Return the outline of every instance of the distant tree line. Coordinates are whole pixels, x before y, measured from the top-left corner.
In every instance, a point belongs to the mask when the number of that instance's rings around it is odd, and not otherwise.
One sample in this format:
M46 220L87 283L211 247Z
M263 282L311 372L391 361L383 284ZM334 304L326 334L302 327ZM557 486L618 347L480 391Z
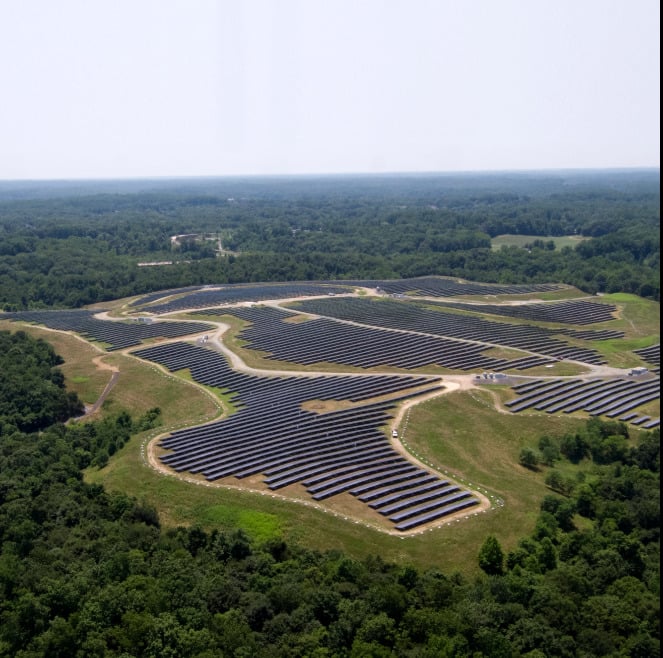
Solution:
M158 422L158 409L136 422L124 413L103 421L63 425L59 410L27 422L15 405L16 391L33 386L35 403L50 406L52 369L58 360L42 342L20 335L6 352L1 373L8 367L14 385L0 391L0 658L104 658L321 657L472 656L630 656L648 658L659 655L660 439L658 431L642 434L638 445L627 445L611 463L602 460L591 467L584 482L568 495L546 496L533 535L523 538L515 549L506 553L495 536L488 536L477 555L466 556L480 567L477 578L388 563L376 556L360 561L338 551L316 552L274 536L259 545L238 528L161 528L157 511L140 501L84 482L80 468L95 464L99 446L114 440L116 450L134 432ZM583 445L611 437L620 428L593 420L577 441ZM45 385L35 387L38 371Z
M372 178L245 182L236 197L226 197L215 183L200 184L192 191L163 185L158 192L137 191L129 194L81 194L69 197L3 198L0 192L0 307L11 310L47 306L73 307L173 287L209 283L409 277L436 274L487 282L511 283L555 281L574 285L589 293L626 291L657 300L660 296L660 196L657 177L613 176L557 180L541 177L505 179L459 178ZM192 233L220 236L224 249L236 253L218 257L211 242L192 240L174 250L169 236ZM507 233L538 236L527 249L507 247L491 252L490 238ZM573 248L552 249L548 238L573 234L592 238ZM173 266L137 267L140 261L172 261Z

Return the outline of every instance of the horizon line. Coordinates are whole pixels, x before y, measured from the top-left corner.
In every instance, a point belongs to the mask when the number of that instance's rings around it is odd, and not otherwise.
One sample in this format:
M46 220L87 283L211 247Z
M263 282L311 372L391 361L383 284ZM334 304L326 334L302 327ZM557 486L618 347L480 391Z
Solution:
M652 171L660 171L660 165L640 165L636 166L576 167L564 167L497 169L472 170L468 169L450 170L358 171L337 172L279 173L196 174L169 174L114 176L72 177L0 178L0 183L60 183L83 182L140 181L197 180L205 179L209 180L230 179L304 178L365 177L423 176L484 175L509 174L549 174L603 172L621 173Z

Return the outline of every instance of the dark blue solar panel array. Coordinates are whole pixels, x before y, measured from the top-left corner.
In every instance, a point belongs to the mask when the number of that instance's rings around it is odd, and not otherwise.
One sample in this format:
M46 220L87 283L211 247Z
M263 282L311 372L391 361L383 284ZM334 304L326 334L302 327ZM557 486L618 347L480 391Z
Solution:
M650 347L639 349L633 351L637 354L645 361L653 364L660 365L660 343Z
M545 292L558 290L565 287L557 284L488 284L472 282L465 282L454 279L433 276L398 280L361 280L342 282L351 285L375 288L379 288L389 294L404 294L434 297L447 297L469 295L514 295Z
M42 324L52 329L64 331L73 331L80 334L87 339L109 344L107 350L112 351L138 345L144 340L152 338L175 338L214 329L213 325L197 322L169 321L148 323L101 320L95 318L92 312L84 310L64 310L62 311L28 311L11 313L0 316L12 320Z
M512 305L478 304L471 304L448 302L434 302L435 305L469 311L543 322L583 325L609 321L614 319L613 314L616 309L614 305L579 299L555 302Z
M161 290L157 292L142 296L137 299L132 301L129 305L132 306L143 306L174 295L180 295L204 289L208 286L200 285L198 286L191 286L173 289Z
M624 337L624 332L615 330L609 330L605 329L601 330L580 330L560 329L551 330L551 333L560 333L578 339L591 341L596 340L609 340L620 339Z
M134 351L138 357L159 363L173 371L189 367L195 381L234 392L239 409L228 417L210 424L176 431L162 441L162 446L172 452L162 457L164 463L176 470L202 474L208 480L264 474L267 486L273 490L301 483L315 500L321 500L347 492L363 501L375 491L380 496L395 495L401 506L398 511L382 511L398 530L409 530L479 502L469 491L456 486L452 496L446 481L423 500L422 482L441 483L438 477L411 463L393 448L381 428L389 422L389 411L398 401L438 387L435 378L391 375L361 376L332 375L320 377L258 377L233 371L220 353L185 343L173 343ZM342 410L317 413L302 408L303 403L313 400L348 400L356 404ZM390 399L362 404L368 400L388 395Z
M151 305L145 309L152 313L161 314L190 309L197 309L244 302L255 302L270 299L283 299L295 297L348 293L352 292L352 288L348 286L312 283L252 284L221 285L217 287L205 287L172 299L164 300L163 303ZM173 290L163 297L169 297L186 291L187 289Z
M500 323L462 314L431 310L410 302L343 297L334 299L316 299L297 302L296 308L306 312L369 325L421 332L452 338L483 342L511 347L560 359L570 359L592 364L600 364L606 362L596 350L572 346L565 342L551 337L552 331L535 326Z
M645 421L632 420L638 415L630 410L660 398L660 381L659 377L643 381L636 381L632 379L594 380L568 379L538 380L512 387L519 396L505 404L513 412L534 409L551 413L559 412L570 413L577 411L582 411L594 416L604 415L610 418L617 418L623 422L630 421L634 424Z
M314 282L303 281L279 284L262 283L252 284L224 284L186 287L164 290L141 297L130 304L134 306L143 306L174 295L182 295L194 292L211 293L189 298L191 306L178 306L171 310L180 310L184 308L201 308L215 305L245 301L258 301L296 296L326 294L338 288L337 292L348 292L353 286L378 288L393 294L416 294L428 296L485 295L537 293L558 290L563 286L553 284L513 285L485 284L459 281L440 277L423 277L399 280L365 280ZM215 301L207 302L214 299L212 287L216 288L219 295ZM287 294L279 294L279 288L283 288ZM169 312L161 309L157 312Z
M646 363L653 364L657 367L653 369L656 372L658 372L660 368L660 343L652 346L645 348L634 350L634 353L641 357Z
M269 353L268 358L307 365L317 363L338 363L364 368L388 365L408 369L434 364L447 368L464 370L477 369L485 370L524 369L551 362L551 359L530 355L511 360L496 358L483 354L487 347L481 344L399 331L389 331L372 327L360 327L330 319L315 319L298 323L283 322L291 313L270 307L253 307L249 308L230 308L222 311L253 323L251 327L242 331L239 336L248 342L248 347ZM209 310L208 315L219 314Z

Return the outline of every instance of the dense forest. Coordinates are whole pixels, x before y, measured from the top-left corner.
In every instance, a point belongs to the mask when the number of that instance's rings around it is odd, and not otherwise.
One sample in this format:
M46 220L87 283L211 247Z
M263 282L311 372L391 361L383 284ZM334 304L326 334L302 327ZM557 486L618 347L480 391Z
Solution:
M159 422L158 408L135 420L124 411L95 422L62 423L65 415L79 412L79 402L63 389L58 358L46 344L23 333L2 333L0 406L0 656L16 658L56 657L179 658L245 657L402 656L630 656L648 658L659 655L660 441L658 430L642 434L638 444L631 442L624 424L590 420L583 431L562 437L542 437L538 448L552 462L587 460L585 474L562 494L552 493L544 499L534 532L506 555L496 538L488 536L478 554L465 556L481 567L477 579L383 562L378 556L360 562L335 551L317 553L276 538L258 545L238 529L161 528L157 512L143 503L83 482L82 468L99 467L135 433ZM28 388L33 408L43 409L37 416L25 406Z
M654 299L660 298L660 173L656 171L582 173L386 176L215 179L129 182L0 184L0 307L9 310L53 306L75 307L161 289L195 284L411 277L435 274L487 282L564 282L588 292L628 292ZM505 234L538 236L527 249L512 246L491 251L491 238ZM554 249L548 238L566 235L587 237L573 248ZM171 242L171 235L198 234L207 238ZM142 266L138 263L165 261L172 265Z

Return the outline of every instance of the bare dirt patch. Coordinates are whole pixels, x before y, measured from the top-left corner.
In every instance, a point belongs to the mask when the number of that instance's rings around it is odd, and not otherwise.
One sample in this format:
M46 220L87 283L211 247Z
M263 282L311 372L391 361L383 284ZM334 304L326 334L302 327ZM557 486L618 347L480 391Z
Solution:
M310 411L316 413L322 414L330 412L338 411L358 406L349 400L309 400L304 402L300 405L303 410Z
M311 315L305 315L294 315L287 317L282 320L283 323L297 324L306 322L310 321L314 319Z

